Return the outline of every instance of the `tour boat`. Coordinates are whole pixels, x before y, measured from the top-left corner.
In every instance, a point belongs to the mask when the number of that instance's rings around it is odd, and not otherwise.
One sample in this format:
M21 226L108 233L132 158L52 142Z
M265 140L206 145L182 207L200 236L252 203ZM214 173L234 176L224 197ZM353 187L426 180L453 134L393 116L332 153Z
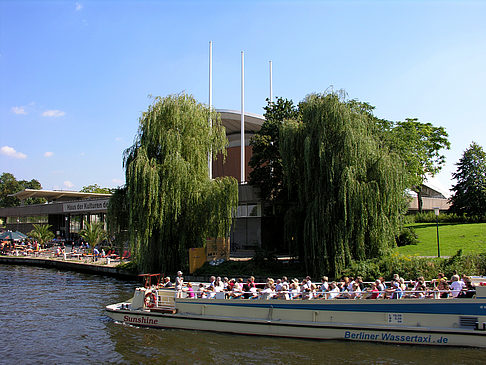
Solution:
M299 300L265 299L226 299L224 293L216 293L215 299L189 298L179 298L175 289L164 289L157 286L137 287L133 299L126 302L106 306L107 314L117 322L138 326L223 332L227 333L329 340L349 340L399 344L486 347L486 286L478 282L474 298L452 298L430 299L409 298L397 299L337 299L329 300L321 299Z

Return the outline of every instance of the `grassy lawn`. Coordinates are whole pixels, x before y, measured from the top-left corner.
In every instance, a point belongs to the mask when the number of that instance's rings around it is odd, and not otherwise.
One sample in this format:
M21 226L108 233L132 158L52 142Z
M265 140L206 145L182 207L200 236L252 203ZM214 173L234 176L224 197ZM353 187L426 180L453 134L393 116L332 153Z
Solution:
M470 224L457 224L439 223L439 234L440 250L441 256L453 256L460 248L465 253L475 253L486 252L486 223ZM437 231L435 223L416 223L407 226L413 227L418 237L418 245L409 245L396 248L397 252L404 255L437 256Z

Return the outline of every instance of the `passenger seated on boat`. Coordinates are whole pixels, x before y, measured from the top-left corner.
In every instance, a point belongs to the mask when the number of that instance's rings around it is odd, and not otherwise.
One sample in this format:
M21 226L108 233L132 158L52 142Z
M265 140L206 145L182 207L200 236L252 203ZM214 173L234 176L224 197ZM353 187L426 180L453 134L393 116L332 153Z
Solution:
M375 282L371 284L371 289L368 291L371 292L371 295L366 298L368 299L377 299L380 295L380 293L377 287L377 283Z
M308 300L313 298L313 296L311 290L312 289L305 287L307 288L301 289L301 299L304 300Z
M356 282L354 282L352 286L352 287L351 291L348 292L350 300L351 299L359 299L361 296L361 289L358 283Z
M328 277L327 276L323 276L321 279L321 283L320 290L321 293L324 293L328 291L329 287Z
M164 278L164 283L163 281L162 287L167 288L172 288L173 286L172 281L171 283L170 276L169 278L168 276Z
M221 279L221 277L217 277L213 285L214 287L215 292L222 292L224 289L224 285Z
M195 294L193 289L191 281L186 284L186 288L185 290L187 297L188 298L192 299L195 298Z
M435 299L444 298L448 298L449 296L449 286L447 282L447 278L446 277L442 277L436 284L435 288L434 289L434 297Z
M337 286L339 290L339 295L334 298L339 299L348 299L349 297L349 293L346 286L346 280L349 281L348 277L347 279L346 277L345 280L337 283Z
M260 292L259 299L266 300L273 298L273 297L275 294L275 293L270 283L266 283L265 286L265 288Z
M207 298L212 299L214 299L216 295L217 292L216 292L215 288L211 283L207 289L206 288Z
M340 293L340 290L336 282L332 282L329 286L329 290L326 294L325 299L334 299L338 297Z
M228 283L227 287L226 288L227 291L230 292L232 291L234 287L236 282L235 279L231 279Z
M200 283L198 289L196 293L197 298L204 299L202 298L207 298L206 291L206 290L203 283Z
M289 295L290 299L299 299L301 294L299 285L295 281L291 283L289 289Z
M440 282L445 276L443 273L438 273L438 275L437 279L433 279L432 282L434 289L438 289L437 288Z
M465 280L465 285L464 289L461 292L458 297L463 298L471 298L475 296L476 290L474 286L472 285L472 281L470 277L467 277L463 280Z
M415 285L410 297L417 298L425 298L426 296L427 289L425 285L426 284L420 283L416 287Z
M403 292L401 288L400 289L400 284L397 282L393 282L393 285L389 286L391 287L385 290L385 291L387 295L387 298L396 299L401 299L403 295Z
M454 298L458 296L461 292L465 286L465 283L459 279L461 278L457 274L452 276L452 282L450 286L451 292L451 293Z
M281 290L277 292L276 293L276 298L279 299L288 300L290 299L289 292L289 288L287 283L285 283L284 285L283 283Z
M386 288L385 281L383 277L381 277L377 279L376 284L377 282L377 287L380 292L380 296L384 298L385 298L385 292Z
M241 278L239 278L237 282L235 284L232 291L231 298L236 299L238 299L242 297L244 293L243 292L243 279Z
M250 279L249 278L245 284L243 284L243 296L241 296L245 299L249 299L252 295L250 291L250 287L249 283Z

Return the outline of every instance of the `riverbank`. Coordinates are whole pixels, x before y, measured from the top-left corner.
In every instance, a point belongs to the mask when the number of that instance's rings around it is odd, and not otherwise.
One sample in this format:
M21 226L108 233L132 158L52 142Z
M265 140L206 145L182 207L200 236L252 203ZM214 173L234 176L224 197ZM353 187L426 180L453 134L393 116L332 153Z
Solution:
M69 260L63 260L63 258L41 257L43 258L28 256L0 256L0 265L17 265L32 266L48 268L55 268L60 270L80 272L104 276L108 276L131 281L140 281L138 274L118 267L119 263L113 263L107 264L106 260L101 260L89 263L89 262ZM208 282L210 275L192 276L188 275L184 275L185 281L198 282Z
M78 262L54 258L39 258L27 256L0 256L0 264L15 265L22 265L42 267L81 272L115 277L130 280L138 280L138 275L118 267L114 264L100 264L94 263Z

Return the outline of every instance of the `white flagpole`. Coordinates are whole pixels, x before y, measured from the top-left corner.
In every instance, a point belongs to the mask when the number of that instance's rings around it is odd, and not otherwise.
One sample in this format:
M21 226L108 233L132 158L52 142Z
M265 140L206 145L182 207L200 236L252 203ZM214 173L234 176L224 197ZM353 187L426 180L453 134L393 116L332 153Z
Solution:
M241 51L241 128L240 132L241 138L240 142L241 146L240 155L240 162L241 166L240 171L240 183L244 183L246 178L245 173L245 136L244 127L245 129L244 120L244 53L245 52Z
M210 41L209 44L209 104L210 114L212 110L212 41ZM212 154L211 150L208 154L208 161L209 179L212 179ZM212 124L211 115L209 117L209 125L210 129L212 128Z
M274 101L273 100L273 93L272 74L272 62L270 59L269 64L269 68L270 84L270 102Z

